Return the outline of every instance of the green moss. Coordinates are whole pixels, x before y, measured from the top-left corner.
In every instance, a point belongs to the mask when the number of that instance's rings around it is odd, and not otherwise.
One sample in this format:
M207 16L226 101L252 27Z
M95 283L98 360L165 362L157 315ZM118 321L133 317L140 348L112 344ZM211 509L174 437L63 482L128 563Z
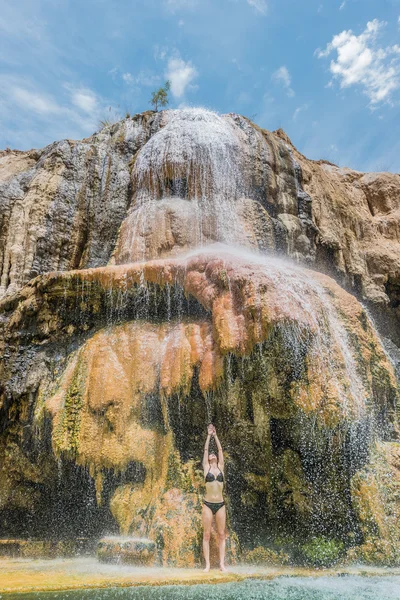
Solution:
M358 516L364 537L364 543L359 553L362 560L376 564L380 564L380 556L386 554L390 557L400 551L400 532L399 528L400 512L400 478L398 472L398 463L400 455L400 444L396 442L377 442L371 451L369 464L362 470L357 472L352 478L351 485L353 504Z
M186 493L194 493L198 491L199 481L199 474L195 469L195 465L194 461L189 461L185 464L182 464L179 452L180 451L176 450L170 453L168 460L168 467L166 481L166 489L177 488Z
M222 269L219 274L220 280L221 285L222 283L223 288L228 289L229 287L229 277L226 270L224 269Z
M274 550L260 546L252 550L248 551L244 553L243 558L244 562L248 564L265 565L285 565L289 563L289 557L286 553L282 552L275 552Z
M305 561L308 565L320 567L328 567L337 563L344 554L344 545L342 541L335 539L330 539L323 537L317 537L304 544L301 548L301 552Z
M350 548L347 553L347 560L350 562L360 562L371 565L378 566L391 567L400 565L400 545L388 542L388 541L374 538L369 540L360 546Z
M79 436L83 403L84 386L85 376L85 369L80 361L75 369L74 374L66 392L64 407L62 416L53 436L57 450L60 452L66 452L75 454L79 448Z

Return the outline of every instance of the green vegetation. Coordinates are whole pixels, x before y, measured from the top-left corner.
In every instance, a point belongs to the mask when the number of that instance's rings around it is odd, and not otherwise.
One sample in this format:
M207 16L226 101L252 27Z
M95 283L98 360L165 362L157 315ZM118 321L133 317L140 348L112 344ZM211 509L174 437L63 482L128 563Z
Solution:
M83 400L85 372L84 367L80 362L74 370L74 374L71 382L68 387L65 397L64 409L61 418L54 431L54 438L55 444L59 452L69 452L74 453L78 452L80 426L83 406Z
M150 103L153 107L156 112L158 112L159 107L164 107L169 104L168 93L171 85L169 80L166 81L164 86L155 91L153 91L152 96Z
M98 125L98 129L100 130L106 127L110 127L120 121L122 118L119 105L115 108L110 105L107 110L107 114L103 118L99 120Z
M347 553L347 559L351 562L361 562L370 565L387 567L389 566L394 567L400 565L400 548L398 543L393 543L389 541L375 538L368 540L363 544L361 546L350 548Z
M107 127L112 125L114 123L111 120L111 119L104 118L99 121L99 127L102 128Z
M335 539L330 539L323 537L316 537L302 546L301 549L305 562L310 565L320 567L328 567L336 564L344 553L344 543Z
M244 560L247 564L264 565L285 565L289 563L289 556L283 552L275 552L274 550L260 546L248 551L244 555Z

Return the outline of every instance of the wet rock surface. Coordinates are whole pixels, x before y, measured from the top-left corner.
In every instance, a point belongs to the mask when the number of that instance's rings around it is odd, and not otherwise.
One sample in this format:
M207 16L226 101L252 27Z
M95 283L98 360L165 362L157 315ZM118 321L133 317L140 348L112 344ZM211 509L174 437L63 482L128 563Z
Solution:
M201 501L205 486L199 462L206 423L215 422L226 451L227 548L232 562L244 549L256 556L285 556L296 562L355 559L394 565L399 559L398 499L399 395L395 372L368 314L356 298L316 268L330 273L370 303L392 350L397 342L398 199L396 174L365 175L304 159L282 132L264 132L239 115L219 116L200 109L180 111L148 112L109 127L81 142L60 142L36 153L5 152L0 158L2 224L0 232L3 297L0 303L0 513L3 536L63 540L118 534L151 539L156 545L156 560L163 565L198 566L201 558ZM314 267L312 271L276 256L291 257Z
M225 590L226 595L229 599L244 586L242 598L253 594L270 593L269 587L262 590L263 582L277 578L277 585L285 577L287 585L281 590L284 597L293 592L293 588L300 584L302 593L309 593L310 585L318 589L319 583L331 595L332 579L339 588L340 599L350 589L349 598L364 598L359 594L365 589L365 600L373 592L377 598L377 589L391 590L396 598L400 568L346 567L324 570L274 566L231 566L228 572L222 573L217 569L213 569L208 573L204 573L199 569L154 568L149 567L100 563L94 558L81 558L76 559L28 561L24 560L0 560L1 573L0 592L8 595L14 600L23 592L34 594L53 591L57 598L81 597L83 588L84 594L97 599L115 593L117 597L135 597L143 599L143 593L163 599L168 592L174 598L178 593L184 597L191 593L190 585L196 586L204 596L204 588L198 584L223 584L231 581L229 588ZM224 586L214 589L213 593L220 595L224 593ZM250 579L256 580L253 588ZM349 581L353 582L354 586L349 586ZM149 586L145 592L143 586ZM171 586L166 589L160 586Z
M350 478L368 467L376 426L385 440L397 439L397 393L394 372L359 302L329 278L271 258L247 257L220 245L186 259L171 259L45 275L3 301L3 336L19 349L10 353L4 374L5 390L19 390L32 406L16 421L10 418L3 439L7 456L13 456L11 474L3 470L4 508L33 511L32 528L40 527L40 520L52 507L43 502L41 516L34 504L44 500L39 494L29 497L32 476L51 495L55 483L51 465L59 461L65 466L64 484L69 486L68 470L84 470L74 493L79 497L84 490L91 505L74 525L77 514L69 508L70 535L94 521L106 528L114 523L123 534L150 535L157 543L159 561L177 566L199 563L200 557L202 474L197 460L205 423L212 418L223 431L227 455L227 488L231 525L243 543L266 543L265 532L273 532L283 547L309 534L348 537L348 546L371 535L396 541L396 522L380 532L363 530L361 512L355 512L360 492L355 479L352 496L346 497ZM374 486L367 497L380 508L379 517L387 522L386 509L393 511ZM35 433L34 444L23 452L17 442L21 426ZM228 545L233 559L238 550L234 532ZM24 403L10 402L8 415ZM176 312L166 310L172 299ZM145 292L147 300L145 313L142 300ZM20 373L24 360L28 372ZM31 396L25 389L30 380Z
M116 537L107 537L100 539L97 545L96 555L101 562L122 563L138 565L150 565L154 562L156 550L156 545L154 541L144 538Z
M193 246L242 237L242 243L250 247L287 254L328 272L343 285L371 304L383 332L399 346L400 218L399 175L387 173L361 173L320 161L309 161L295 149L283 131L266 132L239 115L231 114L222 117L196 109L195 118L187 111L147 112L109 126L85 140L56 142L42 150L25 152L5 151L0 155L0 293L12 292L37 275L48 271L104 265L109 261L122 262L183 252ZM207 202L207 190L230 199L220 203ZM222 170L215 169L215 158L218 154L224 158ZM183 132L180 138L176 133L177 120ZM239 216L232 222L231 211Z

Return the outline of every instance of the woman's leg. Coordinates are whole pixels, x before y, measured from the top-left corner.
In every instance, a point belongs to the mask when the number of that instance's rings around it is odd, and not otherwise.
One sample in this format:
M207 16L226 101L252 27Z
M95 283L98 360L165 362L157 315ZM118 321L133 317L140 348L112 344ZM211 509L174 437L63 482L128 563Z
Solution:
M209 545L211 533L211 528L212 524L213 514L210 508L203 504L202 512L203 530L203 551L205 562L205 567L204 571L207 572L210 570L210 560L209 556L210 552Z
M217 511L216 516L216 524L218 536L219 548L220 567L222 571L226 571L225 564L225 542L226 534L225 536L226 518L226 507L224 506Z

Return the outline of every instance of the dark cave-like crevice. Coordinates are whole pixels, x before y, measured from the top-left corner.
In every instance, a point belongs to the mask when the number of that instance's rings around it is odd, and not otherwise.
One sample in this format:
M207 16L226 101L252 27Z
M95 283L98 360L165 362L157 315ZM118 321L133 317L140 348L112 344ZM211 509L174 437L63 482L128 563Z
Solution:
M95 482L87 469L68 459L53 460L54 478L42 484L31 484L39 494L34 510L12 509L0 512L0 536L6 537L44 539L53 541L82 539L95 540L105 535L118 534L118 526L110 510L110 500L115 490L119 486L131 483L143 483L147 472L142 464L131 462L123 470L118 472L111 469L102 470L103 482L100 504L97 499Z
M93 479L85 468L81 467L70 461L53 461L54 479L43 484L31 484L38 493L38 500L35 504L34 509L12 509L0 512L0 537L28 538L54 540L97 539L105 533L118 533L118 528L110 512L109 505L105 503L97 505L95 484Z
M62 280L50 289L43 289L46 298L39 297L36 311L22 310L17 332L9 332L18 343L18 351L20 355L34 353L36 344L45 342L49 344L72 342L77 338L82 342L101 328L120 325L125 322L140 321L157 324L190 319L209 319L209 314L193 296L187 295L179 285L171 285L160 286L150 283L142 286L135 284L127 290L106 289L96 284L89 284L78 278L64 284ZM49 334L43 325L41 311L57 316L57 328ZM4 312L4 318L11 317L11 311L16 309L17 305L11 302ZM13 355L10 341L9 358Z

